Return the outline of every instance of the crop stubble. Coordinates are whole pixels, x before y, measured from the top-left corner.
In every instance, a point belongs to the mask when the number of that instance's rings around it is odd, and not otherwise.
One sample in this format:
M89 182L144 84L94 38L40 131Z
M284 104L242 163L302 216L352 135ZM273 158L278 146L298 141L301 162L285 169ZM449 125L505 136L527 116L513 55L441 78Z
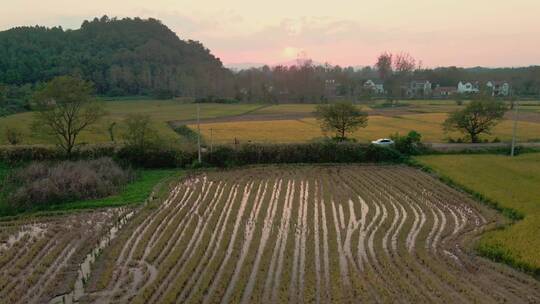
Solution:
M473 240L486 229L493 228L501 220L498 215L420 171L402 166L299 166L295 167L265 167L209 172L185 179L172 190L168 199L128 231L112 267L110 278L102 279L104 272L95 271L90 281L104 283L93 287L83 300L90 302L179 303L355 302L359 301L378 302L394 301L403 302L540 302L540 284L532 278L507 267L475 256L469 248ZM99 269L104 260L98 260L95 268Z

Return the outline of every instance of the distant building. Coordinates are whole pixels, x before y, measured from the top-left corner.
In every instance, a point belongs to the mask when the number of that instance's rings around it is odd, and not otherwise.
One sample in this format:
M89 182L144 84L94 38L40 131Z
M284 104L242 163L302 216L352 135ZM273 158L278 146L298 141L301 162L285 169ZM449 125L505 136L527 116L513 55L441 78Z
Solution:
M467 82L463 81L459 81L457 89L457 93L464 94L475 94L479 92L480 90L480 86L478 81L471 81Z
M325 90L325 96L329 98L333 98L337 96L338 94L338 89L339 83L338 83L333 79L327 79L325 82L325 87L324 92Z
M371 92L378 95L382 95L385 94L384 85L382 81L378 81L366 80L368 81L364 82L363 86L365 90L371 90Z
M510 94L510 85L508 82L504 81L487 81L486 86L493 97L494 96L509 96Z
M458 90L456 87L445 87L439 86L435 88L433 92L433 96L438 97L449 97L454 95L457 94Z
M410 83L408 95L411 97L427 97L432 95L432 85L430 81L426 80L414 80Z

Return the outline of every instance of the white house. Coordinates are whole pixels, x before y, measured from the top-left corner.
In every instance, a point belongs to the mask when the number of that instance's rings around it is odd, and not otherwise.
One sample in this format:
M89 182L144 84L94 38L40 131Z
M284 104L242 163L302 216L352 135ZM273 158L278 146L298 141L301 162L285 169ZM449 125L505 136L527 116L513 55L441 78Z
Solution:
M510 93L510 86L508 82L504 81L489 81L486 83L486 87L491 90L492 97L493 96L508 96Z
M460 81L458 84L457 92L461 94L471 94L478 93L480 90L479 82L477 81L470 82Z
M382 81L378 81L366 80L368 81L364 82L363 86L365 89L370 90L374 93L378 95L382 95L385 93L384 88Z
M325 80L325 93L326 97L332 98L337 96L338 94L338 89L339 83L335 81L337 80L332 79L329 79Z
M426 97L431 95L432 93L432 85L430 81L426 80L412 80L410 84L409 91L409 95L412 97Z
M433 95L436 97L449 97L456 94L457 92L457 88L455 87L449 87L437 86L434 90Z

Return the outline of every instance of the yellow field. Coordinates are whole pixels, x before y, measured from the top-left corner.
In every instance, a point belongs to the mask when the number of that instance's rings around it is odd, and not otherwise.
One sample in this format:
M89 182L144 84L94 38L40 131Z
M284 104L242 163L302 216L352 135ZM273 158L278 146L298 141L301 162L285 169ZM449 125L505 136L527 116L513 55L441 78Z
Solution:
M498 202L501 206L514 209L525 215L524 219L505 229L488 233L481 239L481 244L503 248L508 250L514 259L540 269L540 153L522 155L514 158L494 155L460 155L424 156L416 158L422 163L426 164L440 174L448 177L459 184L475 191L494 201Z
M241 142L251 141L256 142L281 143L304 142L324 136L316 120L312 118L297 120L259 121L233 122L202 124L200 129L203 135L208 141L211 131L214 143L232 143L236 137ZM362 142L366 142L379 138L386 137L397 132L404 134L412 130L420 132L424 141L431 142L445 142L445 138L449 135L456 138L462 135L455 132L446 135L441 125L448 115L444 113L430 113L428 114L415 114L393 117L373 116L369 117L368 127L360 129L353 134L354 138ZM540 123L518 122L518 140L525 141L536 139L540 139ZM483 137L491 140L496 137L503 141L511 140L512 133L512 121L504 121L494 128L493 134Z
M112 121L117 122L119 127L115 131L117 138L122 131L121 122L130 114L136 113L149 115L153 121L155 127L163 138L174 140L179 138L176 134L167 124L168 121L177 120L196 119L196 104L186 104L175 101L144 100L142 101L125 101L105 102L105 107L108 114L95 126L91 129L81 134L79 142L96 143L109 141L109 137L107 132L107 128ZM23 133L23 143L27 144L42 143L50 143L50 139L44 138L42 134L36 134L32 132L30 127L33 120L33 114L28 112L0 118L0 132L7 126L15 127ZM236 105L214 104L201 104L201 118L212 118L224 116L238 115L261 107L261 105L255 104L240 104ZM0 144L6 143L3 132L0 136Z
M259 114L263 115L268 114L308 114L312 113L316 110L317 104L281 104L277 105L264 106L257 110L252 112L251 114ZM358 105L357 107L363 111L369 111L372 109L365 105Z
M261 115L261 121L232 122L205 124L201 125L204 137L209 141L211 128L212 130L214 143L231 143L235 137L241 141L268 142L286 143L291 142L304 142L324 136L315 119L310 118L298 120L264 121L264 115L309 114L315 110L316 104L284 104L278 105L244 104L201 104L201 118L212 118L239 115L246 113L253 115ZM79 142L96 143L109 141L107 129L111 122L117 122L116 138L122 133L122 120L132 113L148 114L162 137L174 143L180 138L167 125L168 121L196 119L196 105L175 101L143 100L141 101L123 101L105 102L108 114L99 124L81 135ZM411 105L405 109L420 113L392 117L370 116L368 128L358 130L352 137L365 142L399 132L403 134L415 129L423 135L423 140L431 142L444 142L447 136L443 131L441 125L448 113L458 108L453 101L442 101L425 100L421 101L402 101ZM44 138L42 134L33 134L30 128L33 118L33 113L23 113L0 118L0 144L7 143L2 130L7 126L17 127L23 134L23 144L43 143L51 143L51 139ZM540 140L540 123L519 122L519 141ZM503 141L510 140L512 129L511 121L505 121L496 127L492 135L484 138L491 139L497 137ZM535 102L528 102L527 106L520 107L525 111L535 111L538 107ZM367 106L359 106L365 111L372 111ZM457 138L461 135L452 132L451 137Z
M252 114L292 114L290 113L299 114L304 114L311 113L316 110L317 104L282 104L280 105L275 105L267 106L253 112Z

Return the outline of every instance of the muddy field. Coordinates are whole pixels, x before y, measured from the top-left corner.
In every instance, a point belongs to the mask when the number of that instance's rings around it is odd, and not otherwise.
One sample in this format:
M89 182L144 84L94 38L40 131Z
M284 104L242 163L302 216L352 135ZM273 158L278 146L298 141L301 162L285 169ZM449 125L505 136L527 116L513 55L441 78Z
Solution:
M63 294L70 295L74 290L82 292L82 284L89 274L90 258L97 253L92 251L101 241L104 248L109 237L109 231L117 226L118 222L129 213L127 209L120 208L95 212L87 212L65 216L58 216L0 222L0 303L48 303L55 297Z
M495 213L480 206L464 195L440 183L430 176L408 167L393 166L320 166L316 167L262 167L222 172L217 171L190 177L176 185L166 200L153 208L143 208L129 220L91 266L91 274L77 295L67 298L67 302L94 303L255 303L312 302L316 303L363 302L502 302L519 303L540 301L540 283L532 278L502 265L471 255L470 243L484 230L494 228L501 219ZM15 282L2 282L0 297L9 296L17 302L39 302L47 293L49 281L44 273L31 286L38 286L36 292L27 292ZM80 241L59 232L46 237L49 248ZM70 249L62 246L54 265L61 265ZM17 259L25 255L21 247L12 244L9 250ZM29 273L21 270L9 275L24 281ZM23 270L36 265L42 260L35 255ZM2 264L2 278L15 266ZM41 256L52 250L40 249ZM77 232L73 229L57 228L63 231ZM13 296L24 295L21 301ZM58 269L50 266L46 272Z

